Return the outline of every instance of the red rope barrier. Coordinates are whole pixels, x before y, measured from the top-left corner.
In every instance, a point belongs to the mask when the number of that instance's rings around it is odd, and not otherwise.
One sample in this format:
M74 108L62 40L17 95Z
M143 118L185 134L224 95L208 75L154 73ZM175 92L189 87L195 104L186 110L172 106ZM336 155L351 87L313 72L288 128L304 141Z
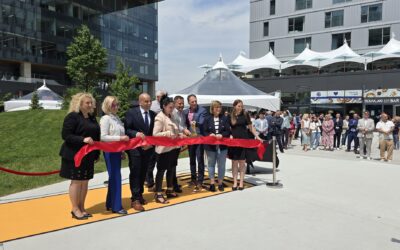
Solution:
M13 170L1 167L0 166L0 171L1 171L17 175L26 176L45 176L57 174L61 171L59 170L47 172L25 172Z

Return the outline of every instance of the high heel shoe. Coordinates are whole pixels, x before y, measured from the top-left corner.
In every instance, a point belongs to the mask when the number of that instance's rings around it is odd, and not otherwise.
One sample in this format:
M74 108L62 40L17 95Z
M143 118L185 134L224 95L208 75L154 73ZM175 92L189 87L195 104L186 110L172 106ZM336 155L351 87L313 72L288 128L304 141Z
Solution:
M80 217L76 216L74 212L72 210L71 212L72 218L79 220L86 220L89 218L85 216L84 215Z
M155 199L156 203L167 204L169 203L162 194L155 194Z
M239 187L238 190L243 191L244 189L244 187Z
M236 191L238 189L237 185L236 187L232 186L232 191Z
M87 218L93 217L93 215L89 213L84 214L85 217L89 217Z
M178 194L172 190L167 190L166 193L167 198L174 198L178 197Z

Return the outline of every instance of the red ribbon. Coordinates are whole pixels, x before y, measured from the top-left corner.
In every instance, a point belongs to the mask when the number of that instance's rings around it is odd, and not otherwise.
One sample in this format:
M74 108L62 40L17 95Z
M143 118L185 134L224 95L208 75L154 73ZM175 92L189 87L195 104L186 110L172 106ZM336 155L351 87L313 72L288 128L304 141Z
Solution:
M17 175L28 176L45 176L50 175L57 174L61 171L59 170L48 172L23 172L9 169L1 167L0 166L0 171L2 171L13 174Z
M236 139L226 138L218 139L212 136L202 137L180 138L173 139L168 137L162 137L146 136L145 139L137 138L130 139L129 141L125 142L120 141L116 142L96 142L92 145L86 145L81 148L79 152L75 155L74 159L76 167L79 167L84 156L95 150L101 150L107 152L120 152L145 146L161 146L172 147L190 145L200 144L217 145L223 145L231 147L252 148L257 148L257 153L260 158L262 158L266 149L264 143L258 140L250 139Z

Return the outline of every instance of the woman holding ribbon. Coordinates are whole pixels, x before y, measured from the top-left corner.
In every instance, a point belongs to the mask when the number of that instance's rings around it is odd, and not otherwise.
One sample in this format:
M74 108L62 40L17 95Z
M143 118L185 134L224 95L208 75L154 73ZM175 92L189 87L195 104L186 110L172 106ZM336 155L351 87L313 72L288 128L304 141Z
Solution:
M243 106L243 102L240 100L235 100L233 104L233 108L231 114L229 118L231 129L231 133L233 138L245 139L249 139L249 130L256 139L263 141L258 135L254 127L251 122L249 114L244 110ZM246 160L253 155L248 149L239 147L229 147L229 155L232 160L232 165L233 179L234 183L232 187L233 192L238 189L243 190L244 188L244 177L246 170ZM240 182L238 188L237 181L238 173L240 173Z
M61 166L60 177L72 180L69 189L69 194L72 205L72 209L71 214L73 218L80 220L89 219L87 218L93 216L85 211L85 201L88 189L88 181L93 178L94 172L94 163L99 159L99 151L94 151L83 157L80 167L75 167L74 162L74 155L86 144L93 144L94 141L100 141L100 128L95 116L93 115L95 104L95 100L91 94L85 93L78 93L73 96L69 107L69 111L66 117L65 117L62 129L62 138L64 142L61 147L60 154L61 158Z
M109 176L108 189L106 201L106 209L118 214L126 215L127 211L122 208L122 194L121 161L124 156L124 152L104 152L104 156ZM102 109L105 115L100 119L101 137L101 141L109 142L114 141L129 141L129 137L125 133L124 125L117 115L119 104L117 97L113 96L108 96L103 100Z
M218 187L219 191L224 191L223 181L225 174L225 166L227 151L227 146L221 145L204 145L208 160L208 172L210 180L210 186L209 190L212 192L216 192L215 185L215 167L218 163ZM222 109L222 104L218 101L213 101L210 107L210 111L211 115L206 117L203 130L205 136L212 136L218 139L229 138L230 134L230 127L228 119L221 113Z
M165 204L169 203L162 193L162 186L164 174L167 170L166 180L167 186L166 194L167 198L173 198L178 196L174 190L173 185L174 171L176 160L176 151L177 147L156 146L155 150L157 159L157 170L155 188L155 202ZM162 111L155 116L155 120L153 132L153 136L163 136L173 138L180 137L184 137L179 132L178 128L175 123L171 120L171 116L174 109L174 103L173 99L165 95L160 98L160 107Z

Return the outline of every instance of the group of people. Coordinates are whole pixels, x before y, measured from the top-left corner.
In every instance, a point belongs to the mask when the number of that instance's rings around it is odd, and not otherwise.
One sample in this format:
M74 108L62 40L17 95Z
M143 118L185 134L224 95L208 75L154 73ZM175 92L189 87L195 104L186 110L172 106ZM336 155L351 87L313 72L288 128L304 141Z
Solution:
M222 104L218 101L212 101L209 112L203 107L197 104L197 97L192 94L187 97L189 108L184 109L185 99L181 96L169 97L164 93L160 91L156 93L157 99L153 101L147 93L140 94L137 107L133 107L127 111L123 120L118 117L119 103L116 96L107 96L102 103L102 110L104 114L98 123L94 114L95 100L92 95L85 93L79 93L73 96L70 105L69 111L64 120L62 131L63 143L60 150L61 162L60 176L71 180L69 192L72 207L71 214L74 219L85 220L93 216L85 210L85 201L88 189L88 181L94 177L94 165L100 157L100 151L93 151L84 157L79 167L74 167L74 156L85 144L92 144L96 141L110 142L115 141L127 141L132 138L144 138L148 136L156 136L174 138L184 138L190 136L212 136L218 139L225 138L257 139L262 141L267 135L264 130L265 123L254 126L249 112L245 111L242 100L234 100L232 111L228 114L222 112ZM136 148L126 151L130 169L129 182L131 193L131 207L137 211L144 211L147 203L143 195L145 186L154 193L154 198L157 203L167 204L169 199L177 197L182 191L176 176L176 169L181 148L177 146L169 147L155 145ZM204 159L204 152L207 156L210 182L209 192L224 191L225 165L227 154L232 161L233 184L232 190L243 190L246 167L246 161L253 161L254 152L250 149L238 147L229 147L221 145L204 145L200 144L188 146L190 161L191 181L188 185L193 187L193 192L198 192L204 189L203 185L205 168ZM105 209L114 213L124 215L128 212L122 207L121 161L126 158L125 152L103 152L104 157L109 177ZM274 117L273 122L277 124L282 123L280 119ZM166 189L163 193L163 186L164 174L166 182ZM156 166L157 172L154 180L153 171ZM216 166L219 171L215 179Z
M358 114L346 115L343 119L338 112L333 119L332 113L316 115L314 114L304 114L297 117L293 120L300 120L298 127L301 133L301 141L304 151L307 151L310 147L313 151L322 146L324 150L331 150L329 151L344 149L348 152L354 151L361 158L371 159L371 146L375 131L379 133L379 141L380 157L381 161L393 161L393 149L399 150L399 139L400 117L395 117L391 120L386 113L381 113L379 122L375 125L375 121L370 116L369 111L364 111L361 119Z

